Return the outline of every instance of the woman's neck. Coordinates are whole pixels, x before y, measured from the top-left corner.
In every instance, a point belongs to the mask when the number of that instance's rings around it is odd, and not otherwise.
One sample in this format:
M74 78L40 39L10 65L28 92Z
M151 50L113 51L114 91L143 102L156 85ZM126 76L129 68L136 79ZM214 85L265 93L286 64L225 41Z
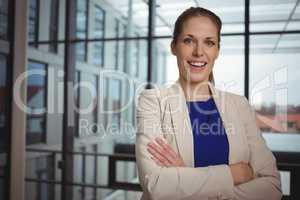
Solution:
M189 101L199 101L208 100L211 96L211 94L208 81L196 83L187 82L186 80L179 79L179 82L184 92L186 100Z

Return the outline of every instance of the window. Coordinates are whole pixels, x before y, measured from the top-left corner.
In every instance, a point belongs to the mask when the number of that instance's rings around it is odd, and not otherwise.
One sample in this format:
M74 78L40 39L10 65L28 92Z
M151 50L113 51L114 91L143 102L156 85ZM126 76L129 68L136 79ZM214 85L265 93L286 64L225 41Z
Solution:
M38 37L39 30L38 32L39 26L39 0L29 0L29 11L28 18L29 16L28 24L29 22L28 29L28 42L32 42L36 43L30 46L38 47L38 44L37 44L39 36Z
M98 182L98 168L99 170L98 163L98 156L94 156L93 159L94 157L94 161L93 176L94 174L93 179L93 183L96 185ZM92 149L93 149L93 153L97 154L98 152L98 144L93 144ZM94 188L93 191L93 196L95 199L99 199L97 197L97 188Z
M285 34L279 35L275 34L271 35L251 36L250 44L251 46L250 63L251 71L250 75L251 91L250 100L256 112L259 126L264 132L291 133L300 133L300 98L298 94L300 90L299 83L300 70L298 66L300 55L299 50L300 34Z
M125 42L126 44L125 40L119 40L118 43L119 46L118 51L118 58L119 62L118 65L118 69L125 72L125 64L126 66L125 59L126 53ZM118 24L118 37L126 37L126 26L124 25L119 21Z
M113 77L108 77L106 78L105 79L105 83L106 93L104 98L105 108L105 124L106 130L116 131L120 128L120 124L121 112L120 113L121 105L121 80L117 79ZM115 133L110 133L113 134Z
M115 69L123 71L125 68L125 61L126 51L125 44L125 40L116 40L115 43ZM126 26L122 24L120 20L119 19L115 19L115 37L119 38L123 38L126 37Z
M81 176L81 183L86 183L86 159L87 161L86 156L86 147L82 146L84 147L80 147L80 152L82 152L82 161ZM80 192L81 190L81 199L85 199L86 194L86 190L85 186L82 186Z
M98 118L98 104L99 88L99 79L97 75L92 75L91 78L91 82L94 87L94 92L92 93L93 97L92 96L93 108L92 113L93 117L92 121L94 126L93 127L92 131L95 133L99 130L97 130Z
M36 171L37 179L42 180L54 180L54 173L53 169L55 169L54 165L54 161L52 156L46 156L42 157L35 159L36 163ZM41 199L46 200L50 200L54 198L54 187L52 184L42 183L38 183L37 186L37 200Z
M120 126L120 121L121 97L121 81L116 79L110 79L109 86L109 97L111 101L111 108L113 112L111 118L111 125L119 128Z
M147 61L148 63L147 58L148 58L147 49L147 40L139 40L140 46L139 44L140 48L140 56L139 60L140 58L139 64L140 62L139 67L139 78L143 81L147 80ZM165 65L164 67L166 67ZM173 65L172 67L174 67ZM167 46L166 47L167 49Z
M94 38L98 38L99 39L104 38L105 24L105 14L104 10L100 7L99 6L95 6L95 10L94 27ZM93 48L93 64L103 66L104 64L104 42L102 41L98 41L100 42L95 42Z
M158 83L158 76L157 76L159 72L158 71L159 67L158 69L158 51L157 42L158 41L154 42L153 49L153 51L152 51L154 59L153 60L153 65L151 65L155 67L152 67L151 73L153 74L151 74L152 82L154 83Z
M0 39L7 39L8 22L8 0L0 0Z
M136 125L136 105L134 100L133 99L131 106L132 104L132 126L135 127ZM136 92L137 88L137 84L133 84L133 88L130 88L133 90L133 94L131 95L136 96L137 94L137 90Z
M49 33L49 37L50 41L57 41L58 39L58 35L59 17L59 4L58 0L51 0L50 16ZM49 46L49 50L50 52L57 53L58 47L58 43L56 42L52 42Z
M114 51L115 55L115 70L118 70L119 68L119 64L120 62L119 57L120 55L119 56L120 51L119 53L120 49L119 51L120 47L120 42L121 41L117 40L115 42L115 47ZM118 39L120 32L120 27L119 25L120 23L118 19L115 19L115 37L117 37Z
M271 31L294 30L299 30L300 25L299 20L299 4L296 0L282 1L277 2L273 0L266 1L262 3L261 1L256 0L252 0L251 2L250 17L251 21L250 26L250 30L254 32L255 31ZM298 9L296 7L298 3Z
M27 79L27 108L28 106L27 115L27 120L26 129L27 131L26 136L27 140L27 144L34 144L44 142L46 142L46 108L47 86L46 81L47 79L46 64L41 63L32 61L28 61L28 71L29 75Z
M98 89L99 79L97 75L86 73L81 72L79 77L78 79L80 88L77 88L77 89L79 93L79 98L77 101L79 104L79 116L79 137L88 136L90 136L97 133L98 113Z
M131 66L132 70L132 75L135 77L137 77L139 73L139 58L140 60L139 53L140 51L139 40L134 40L132 46L133 51L132 52L132 62ZM139 37L139 35L137 34L134 36Z
M221 41L220 55L216 61L213 69L215 82L216 87L222 90L235 93L240 95L244 95L244 55L244 36L222 36Z
M76 107L75 114L75 125L74 130L75 128L75 133L74 133L77 138L79 135L79 123L80 115L79 111L80 107L80 78L81 80L80 76L80 74L81 76L80 71L76 71L75 76L75 82L74 86L75 88L73 89L76 89L74 93L75 99L74 99Z
M50 155L45 155L47 156L41 156L32 158L28 158L26 161L26 168L30 170L26 170L26 177L30 177L30 178L42 180L51 181L55 180L55 174L54 170L56 169L55 166L54 156ZM39 200L41 199L46 200L50 200L54 199L55 193L55 186L52 184L45 183L39 182L33 185L32 183L28 182L27 183L27 188L30 188L30 193L28 189L27 191L26 189L26 199L35 200Z
M86 0L77 0L76 3L76 37L79 39L87 39L88 35L88 1ZM80 42L76 44L76 59L79 61L83 61L81 62L87 61L87 43L85 42Z

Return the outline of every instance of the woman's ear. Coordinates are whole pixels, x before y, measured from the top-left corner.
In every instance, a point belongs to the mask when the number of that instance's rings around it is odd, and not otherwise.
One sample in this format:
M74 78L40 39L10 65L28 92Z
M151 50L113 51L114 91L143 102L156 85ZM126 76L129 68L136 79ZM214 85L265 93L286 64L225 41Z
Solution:
M170 46L171 48L171 50L172 54L176 56L176 50L175 43L176 42L172 41Z

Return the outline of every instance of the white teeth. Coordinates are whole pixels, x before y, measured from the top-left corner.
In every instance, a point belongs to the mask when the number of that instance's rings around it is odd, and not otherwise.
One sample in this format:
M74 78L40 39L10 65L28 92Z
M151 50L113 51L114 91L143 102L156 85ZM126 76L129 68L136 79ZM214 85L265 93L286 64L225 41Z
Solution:
M196 67L202 67L206 65L206 62L190 62L190 64Z

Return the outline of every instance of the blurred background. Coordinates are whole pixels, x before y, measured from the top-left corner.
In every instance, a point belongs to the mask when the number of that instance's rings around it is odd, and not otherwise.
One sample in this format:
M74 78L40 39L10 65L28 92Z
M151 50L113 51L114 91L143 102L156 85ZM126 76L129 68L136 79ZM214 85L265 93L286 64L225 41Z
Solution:
M225 1L205 0L37 0L0 0L0 199L35 200L99 200L123 200L140 199L141 189L138 183L134 152L136 122L135 117L136 95L150 83L157 86L174 83L178 77L176 59L170 52L171 37L174 23L180 13L191 6L199 6L207 8L219 15L223 22L220 55L214 67L216 87L223 90L246 96L255 110L258 124L269 147L276 156L281 175L284 199L300 199L300 142L300 13L299 0L231 0Z

